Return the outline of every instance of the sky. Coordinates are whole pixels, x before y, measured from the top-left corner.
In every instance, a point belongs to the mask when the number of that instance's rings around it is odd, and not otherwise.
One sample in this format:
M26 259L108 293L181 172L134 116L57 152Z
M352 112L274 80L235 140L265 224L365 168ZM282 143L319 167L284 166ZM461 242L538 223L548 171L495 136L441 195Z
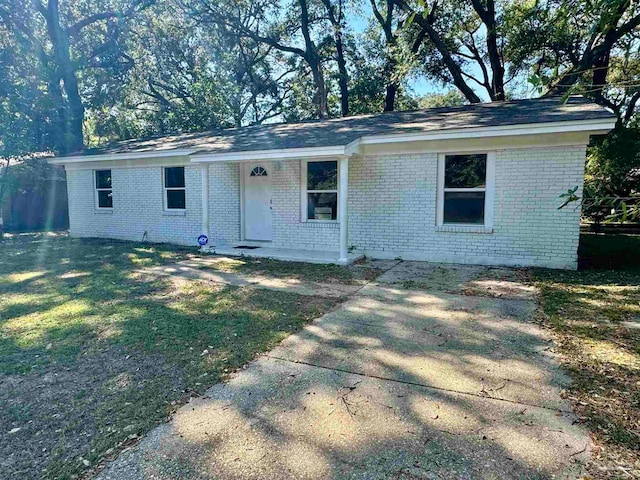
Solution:
M421 96L431 94L439 94L446 93L447 91L456 89L455 85L444 85L440 82L435 82L427 79L423 76L409 79L409 87L415 95ZM349 26L357 33L364 31L367 27L370 20L374 18L369 2L362 2L360 13L352 13L348 21ZM470 86L483 101L490 101L486 90L474 84L474 82L470 82ZM483 75L479 66L476 64L468 70L468 73L479 78Z

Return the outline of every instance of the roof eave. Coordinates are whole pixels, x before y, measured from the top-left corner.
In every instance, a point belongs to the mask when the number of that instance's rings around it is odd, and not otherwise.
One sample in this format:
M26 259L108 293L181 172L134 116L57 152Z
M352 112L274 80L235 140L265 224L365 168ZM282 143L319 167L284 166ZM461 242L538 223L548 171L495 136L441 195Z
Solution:
M54 165L61 165L81 163L107 161L130 160L134 160L152 158L168 158L188 156L198 151L197 149L175 149L173 150L155 150L142 152L108 153L104 154L82 155L63 157L53 157L47 162Z
M615 117L597 119L481 127L466 127L405 134L364 135L344 145L280 149L268 149L234 152L203 152L202 148L165 150L129 153L115 153L53 158L47 161L51 164L61 165L94 162L178 157L189 156L191 163L236 162L259 160L318 159L330 157L348 156L362 153L365 145L417 142L422 141L501 137L513 136L580 132L591 135L605 134L615 127L616 121Z
M342 156L346 154L346 146L342 145L333 146L311 147L282 149L260 150L233 152L213 153L201 152L191 156L191 163L202 163L225 162L233 161L237 162L259 160L276 160L320 158Z
M359 139L359 143L363 145L372 145L386 143L393 143L432 140L441 140L471 138L486 138L500 136L511 136L545 134L580 132L591 134L607 133L616 126L616 118L606 118L604 119L597 119L574 121L549 122L485 127L473 127L438 130L427 132L404 134L378 135L364 136Z

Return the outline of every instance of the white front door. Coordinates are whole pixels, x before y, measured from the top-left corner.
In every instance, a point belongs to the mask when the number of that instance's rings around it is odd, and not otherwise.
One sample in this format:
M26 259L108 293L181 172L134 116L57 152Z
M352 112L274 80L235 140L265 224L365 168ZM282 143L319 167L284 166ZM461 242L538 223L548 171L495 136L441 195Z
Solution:
M261 163L257 164L245 164L244 201L245 240L267 241L271 241L273 237L272 224L271 195L271 164L267 163Z

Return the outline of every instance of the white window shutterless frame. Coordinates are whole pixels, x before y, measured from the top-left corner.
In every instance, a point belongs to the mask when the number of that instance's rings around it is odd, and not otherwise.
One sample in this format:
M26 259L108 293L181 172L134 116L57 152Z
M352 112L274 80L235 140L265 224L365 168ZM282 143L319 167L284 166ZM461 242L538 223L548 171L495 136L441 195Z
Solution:
M95 208L101 210L113 210L112 186L112 172L109 168L104 170L94 170L93 175L95 203Z
M437 203L436 226L448 226L493 228L494 220L495 173L495 152L462 152L458 153L438 154L437 179ZM463 188L445 188L445 179L446 157L457 155L476 155L479 154L486 155L485 187ZM484 192L485 196L484 207L484 223L445 223L444 213L445 205L445 192Z
M182 212L186 211L186 186L185 167L180 166L176 167L162 167L163 198L164 212Z
M339 164L338 160L301 160L301 222L331 223L339 223L340 213L338 212L339 178L338 172ZM329 188L315 189L308 189L309 180L308 176L309 164L324 163L333 164L331 169L335 169L335 184ZM309 218L309 198L310 194L316 197L325 197L326 205L322 206L320 205L313 211L318 213L319 218Z

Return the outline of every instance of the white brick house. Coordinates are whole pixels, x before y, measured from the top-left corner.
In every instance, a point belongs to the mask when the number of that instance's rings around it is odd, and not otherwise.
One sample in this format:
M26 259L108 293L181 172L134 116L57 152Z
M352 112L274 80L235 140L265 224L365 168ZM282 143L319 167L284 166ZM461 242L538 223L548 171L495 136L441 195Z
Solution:
M586 149L590 135L607 133L614 125L615 117L604 109L577 97L564 104L558 98L485 104L462 107L363 116L295 124L277 124L124 142L50 161L65 166L67 172L71 235L196 245L198 236L205 234L209 240L208 248L216 253L241 254L344 263L363 254L375 258L395 258L460 263L576 268L580 213L575 208L558 209L560 194L575 186L582 187Z

